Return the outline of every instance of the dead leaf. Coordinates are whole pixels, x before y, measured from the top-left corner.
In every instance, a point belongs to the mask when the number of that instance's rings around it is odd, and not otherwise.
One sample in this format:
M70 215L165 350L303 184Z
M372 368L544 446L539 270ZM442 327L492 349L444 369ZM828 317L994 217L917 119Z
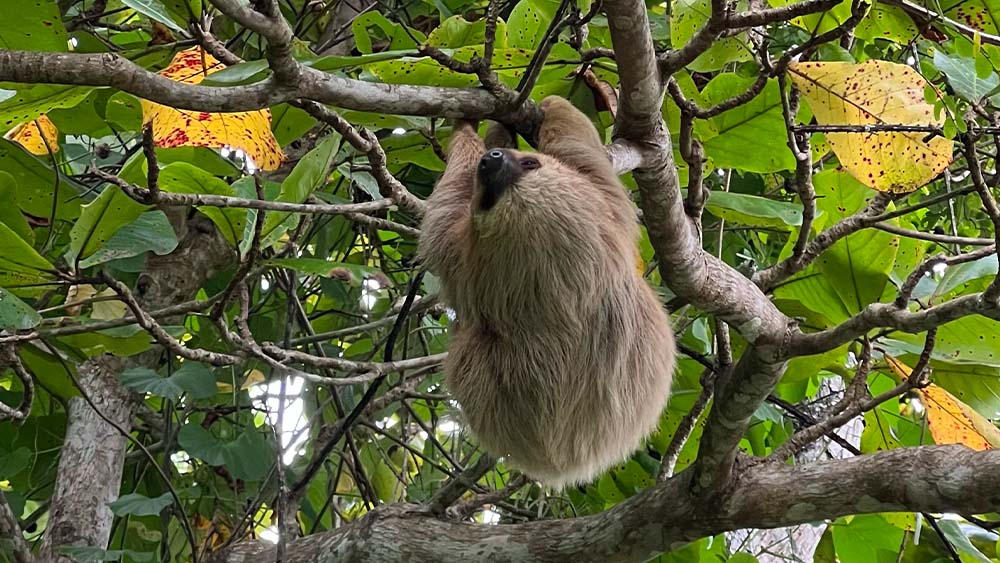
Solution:
M934 117L934 107L925 101L923 92L928 83L910 66L878 60L869 60L860 64L841 62L815 62L793 63L789 68L793 82L804 95L818 123L825 125L943 125L943 116ZM927 132L838 132L825 135L843 167L860 181L879 191L908 192L917 189L932 180L945 169L952 160L952 141L938 136L926 140Z
M141 100L144 122L152 122L154 138L158 147L191 146L240 149L251 159L255 167L264 170L276 170L284 160L284 155L271 130L271 112L267 109L247 112L215 113L180 110L145 100ZM177 53L168 67L158 73L175 81L198 85L208 74L224 69L224 65L199 47Z
M936 444L961 444L978 451L1000 447L1000 430L990 421L944 389L934 384L921 388L915 389L927 414L927 426ZM894 376L900 381L906 380L912 372L912 368L886 353L884 356Z
M59 149L58 129L46 115L42 114L34 120L17 125L6 134L5 138L19 144L32 154L39 155L47 155L51 153L57 153Z
M89 284L77 284L69 287L65 301L69 305L64 308L68 315L76 316L80 314L84 303L88 301L96 295L96 288Z
M607 111L611 113L612 118L616 117L618 106L618 97L616 89L609 83L601 80L589 67L582 74L585 82L593 94L594 98L595 108L599 111Z

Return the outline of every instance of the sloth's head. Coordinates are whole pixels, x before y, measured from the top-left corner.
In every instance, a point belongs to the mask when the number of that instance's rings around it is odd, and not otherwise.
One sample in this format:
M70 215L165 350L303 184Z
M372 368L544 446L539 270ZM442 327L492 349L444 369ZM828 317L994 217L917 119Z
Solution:
M510 192L515 189L519 183L530 183L537 172L544 167L539 155L522 153L512 150L495 148L486 152L481 158L477 168L479 190L477 190L475 203L477 212L491 212L503 200L509 199Z
M559 212L553 207L567 207L571 204L580 205L576 200L587 193L589 182L582 176L553 157L545 154L495 148L487 151L478 162L476 189L473 199L474 213L482 221L508 223L503 219L529 219L540 206L548 214Z

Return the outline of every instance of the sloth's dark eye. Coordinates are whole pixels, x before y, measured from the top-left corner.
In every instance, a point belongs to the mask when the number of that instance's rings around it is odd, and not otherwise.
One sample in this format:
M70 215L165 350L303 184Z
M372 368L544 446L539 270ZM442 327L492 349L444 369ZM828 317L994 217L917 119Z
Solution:
M521 168L525 170L533 170L539 168L540 164L538 160L534 158L525 158L520 161Z

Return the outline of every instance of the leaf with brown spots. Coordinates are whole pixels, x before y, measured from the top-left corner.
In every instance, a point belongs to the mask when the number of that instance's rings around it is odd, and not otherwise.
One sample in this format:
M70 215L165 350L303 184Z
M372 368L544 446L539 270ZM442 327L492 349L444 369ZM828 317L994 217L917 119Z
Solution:
M43 114L32 120L15 126L4 137L21 145L29 152L36 155L47 155L59 151L58 129L50 119Z
M1000 430L993 423L938 385L932 384L916 390L927 413L927 425L932 437L937 444L961 444L978 451L1000 447ZM886 353L885 358L893 375L900 381L907 379L912 371L910 367Z
M225 113L212 113L181 110L142 100L143 122L152 122L154 136L157 146L164 147L191 146L240 149L251 159L255 167L265 170L277 169L285 157L271 130L271 115L268 109L247 112ZM160 71L161 75L179 82L198 84L209 74L221 70L226 67L199 47L177 53L168 67Z
M794 63L789 68L794 83L804 95L818 123L825 125L943 125L944 116L934 117L934 107L925 101L923 92L928 83L909 66L878 60L869 60L860 64L841 62L816 62ZM952 159L952 141L938 136L926 140L927 134L922 132L877 132L869 133L839 132L827 134L827 140L843 167L860 181L876 190L903 193L915 190L932 180L945 169Z

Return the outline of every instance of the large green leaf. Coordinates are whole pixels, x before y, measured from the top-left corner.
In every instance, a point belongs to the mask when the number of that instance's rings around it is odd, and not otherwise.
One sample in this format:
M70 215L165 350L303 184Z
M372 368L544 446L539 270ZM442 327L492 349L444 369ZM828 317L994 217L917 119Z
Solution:
M164 5L158 0L122 0L122 3L134 9L138 12L177 31L186 32L186 28L178 24Z
M26 294L34 294L42 290L40 286L55 280L55 267L12 230L4 224L0 224L0 287L11 289L18 289L17 293Z
M72 263L79 259L87 258L101 248L123 227L133 222L150 207L137 202L115 186L108 185L96 199L83 207L79 218L74 224L70 232L70 240L68 260Z
M108 505L116 516L134 515L137 516L150 516L157 515L165 508L172 503L172 497L170 493L165 493L157 498L150 498L140 494L133 493L121 496Z
M175 162L166 166L160 171L159 180L160 187L163 191L179 193L206 194L228 196L234 196L235 192L230 186L220 179L201 169L185 162ZM197 208L212 220L226 239L235 247L243 237L246 218L246 210L237 208L228 208L222 209L210 206L201 206Z
M0 222L7 226L30 244L34 242L34 234L24 215L18 207L13 205L0 205ZM16 201L17 188L15 180L13 176L6 172L0 171L0 202L11 202Z
M427 36L427 43L438 47L452 49L472 45L484 44L486 21L484 17L471 23L462 16L456 15L445 20ZM507 42L507 27L503 19L497 19L497 23L494 46L498 49L505 49Z
M711 12L711 0L677 0L671 4L670 21L670 39L674 48L681 48L707 23ZM750 61L753 57L744 34L715 40L707 50L686 66L687 69L697 72L716 71L733 62Z
M218 391L214 373L204 365L196 362L184 362L179 369L168 377L162 377L156 372L147 368L132 368L123 372L120 377L123 385L138 392L147 393L166 398L177 399L186 394L193 399L202 399L213 397Z
M16 183L17 203L21 210L36 217L48 218L52 213L54 192L59 192L55 209L57 219L71 220L77 217L80 211L80 194L85 192L87 188L61 174L57 175L49 165L26 151L19 145L6 139L0 139L0 169L14 177Z
M869 304L881 298L894 262L899 241L897 236L881 231L866 229L841 239L819 257L815 263L816 271L825 277L850 313L856 313ZM817 198L817 208L827 213L827 226L858 212L875 193L845 172L838 170L828 170L814 176L814 186Z
M179 431L177 439L180 446L191 455L213 466L225 465L235 478L251 481L256 481L266 475L275 459L273 449L260 432L252 431L242 432L236 440L227 442L217 438L199 425L187 424Z
M795 165L794 157L786 143L787 139L777 80L770 80L762 92L750 102L716 116L709 120L709 125L701 124L696 128L704 146L706 156L710 157L718 168L731 168L750 172L765 173L792 169ZM714 105L746 91L754 80L729 73L717 75L704 89L703 96L707 105Z
M35 327L41 322L42 318L35 310L2 287L0 287L0 328L15 330L26 330Z
M110 237L99 249L86 259L80 261L80 268L86 268L114 260L137 256L149 251L159 255L168 254L174 250L178 243L175 233L166 216L162 211L156 210L143 213L131 223L121 228Z
M832 524L833 532L833 539L839 559L842 563L869 563L886 560L894 561L903 537L903 530L890 525L881 515L874 514L839 519Z
M0 122L5 127L9 128L22 123L33 120L52 109L73 107L83 100L94 90L90 87L39 84L19 88L14 96L3 101L0 105Z
M802 218L801 205L794 204L748 194L717 191L712 191L705 208L712 214L728 221L744 225L753 226L781 228L783 229L801 225Z
M337 153L341 143L341 138L339 134L331 133L301 159L281 184L281 188L277 201L293 203L303 203L312 192L324 185L332 167L334 157ZM262 237L270 234L289 218L290 212L267 212L262 230Z
M0 0L0 8L4 16L0 19L0 47L7 50L21 50L51 52L65 52L68 48L68 37L57 2L49 0L27 4L20 0Z

